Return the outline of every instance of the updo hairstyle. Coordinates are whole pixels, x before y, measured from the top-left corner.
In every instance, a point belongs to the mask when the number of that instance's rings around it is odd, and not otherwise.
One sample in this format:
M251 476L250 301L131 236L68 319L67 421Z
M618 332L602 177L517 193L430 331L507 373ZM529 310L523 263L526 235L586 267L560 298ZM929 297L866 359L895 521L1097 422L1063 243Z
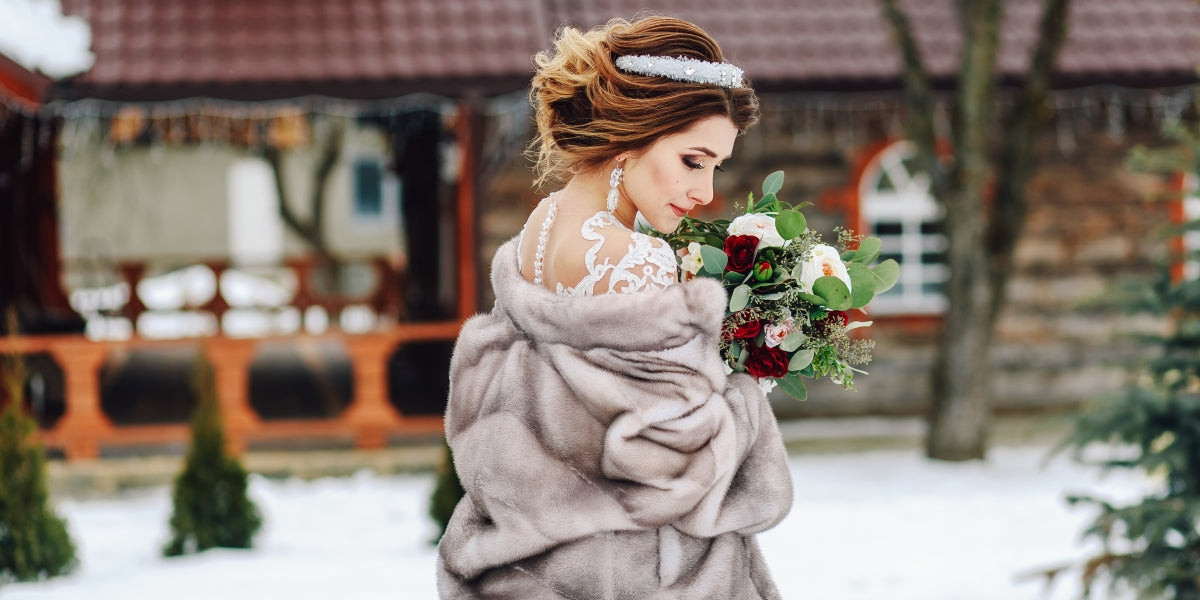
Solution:
M538 133L529 150L536 159L537 184L563 181L573 174L597 168L622 152L643 150L661 137L682 132L698 121L711 116L727 116L741 133L756 123L759 117L759 100L744 78L741 88L726 88L708 84L673 80L662 76L650 76L624 72L613 64L617 57L631 55L684 57L713 62L725 61L718 45L705 31L690 22L675 18L655 16L631 22L619 18L585 32L566 25L559 30L551 49L536 54L530 99L534 107Z

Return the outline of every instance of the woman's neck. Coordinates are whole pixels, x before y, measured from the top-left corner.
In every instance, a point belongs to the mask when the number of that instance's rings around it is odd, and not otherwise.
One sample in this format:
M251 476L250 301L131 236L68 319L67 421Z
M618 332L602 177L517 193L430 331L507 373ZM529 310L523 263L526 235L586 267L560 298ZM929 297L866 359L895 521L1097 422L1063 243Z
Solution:
M607 209L607 196L610 188L609 183L610 172L603 170L594 170L573 175L560 192L559 207L590 215ZM617 220L628 228L633 229L637 210L622 191L621 198L616 210L612 212Z

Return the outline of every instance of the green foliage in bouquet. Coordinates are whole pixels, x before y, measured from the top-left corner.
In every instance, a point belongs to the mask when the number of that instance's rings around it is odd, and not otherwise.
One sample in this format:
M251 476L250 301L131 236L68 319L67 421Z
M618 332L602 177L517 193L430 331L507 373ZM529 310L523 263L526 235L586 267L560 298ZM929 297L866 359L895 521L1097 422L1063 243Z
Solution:
M20 358L13 356L1 374L6 388L8 401L0 415L0 585L9 581L32 581L62 575L71 571L76 563L75 548L65 524L49 507L42 447L32 439L36 426L32 417L25 412L22 401L25 378L24 365Z
M848 311L865 307L875 295L892 288L899 276L899 265L891 259L876 264L882 247L878 237L857 238L846 230L838 230L837 248L824 244L819 234L808 228L802 209L811 203L792 205L778 198L785 175L779 170L764 178L761 199L749 194L745 214L731 220L707 221L685 217L673 233L650 232L665 239L681 256L681 275L715 278L724 284L729 301L722 329L721 353L732 372L749 372L761 381L772 382L797 399L803 400L808 394L802 378L826 377L849 389L853 384L854 366L869 363L873 342L849 337L848 332L871 322L850 322Z
M170 520L171 539L162 552L168 557L203 551L214 547L249 548L262 523L257 508L247 495L247 472L237 459L227 454L213 373L210 365L201 357L197 360L193 369L192 387L198 401L191 425L191 442L183 470L175 480L173 494L173 513Z

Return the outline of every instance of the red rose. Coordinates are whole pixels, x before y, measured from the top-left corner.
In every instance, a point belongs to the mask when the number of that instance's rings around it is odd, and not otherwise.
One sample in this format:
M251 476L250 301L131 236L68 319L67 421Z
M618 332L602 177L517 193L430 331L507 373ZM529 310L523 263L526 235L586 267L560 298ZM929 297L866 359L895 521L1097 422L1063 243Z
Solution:
M728 257L726 270L739 273L747 273L754 265L755 251L759 242L759 238L751 235L732 235L726 238L724 245L724 251Z
M749 355L744 366L748 373L759 378L771 377L776 378L787 375L790 359L788 353L776 347L753 346L749 347Z
M828 336L832 325L837 324L843 327L848 323L848 314L843 311L836 310L832 311L828 311L824 319L812 321L811 329L816 336L823 337Z
M762 331L762 322L757 320L752 320L744 323L736 327L732 332L732 339L752 339L757 337Z

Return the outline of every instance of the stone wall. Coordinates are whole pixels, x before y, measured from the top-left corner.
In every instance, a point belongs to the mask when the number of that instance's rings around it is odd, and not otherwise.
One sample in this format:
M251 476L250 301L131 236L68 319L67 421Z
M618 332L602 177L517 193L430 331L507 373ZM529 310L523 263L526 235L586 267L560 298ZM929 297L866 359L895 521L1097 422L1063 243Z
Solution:
M1131 317L1118 308L1101 304L1116 283L1150 276L1163 248L1158 232L1168 219L1165 204L1149 199L1164 181L1160 177L1134 173L1124 165L1128 150L1136 143L1155 143L1159 138L1147 129L1132 129L1116 139L1102 132L1084 134L1071 152L1061 150L1049 136L1037 150L1040 163L1029 185L1029 214L1025 233L1016 250L1016 270L997 330L993 354L995 409L1002 412L1063 411L1122 383L1129 366L1145 353L1123 335L1134 330L1162 330L1163 322ZM820 200L831 190L847 186L856 157L886 135L866 124L852 137L834 127L806 132L802 138L766 120L741 139L715 181L718 198L713 205L730 214L749 190L757 190L766 174L782 168L787 174L781 197L793 202L808 200L817 204L805 210L810 225L831 239L833 226L848 225L845 212ZM910 415L924 413L928 407L930 371L938 322L936 318L885 318L867 331L878 344L868 375L857 378L857 391L845 391L827 382L811 384L808 402L798 404L779 392L774 399L779 413L791 416L857 415L862 414ZM540 194L531 189L530 162L515 153L504 172L493 181L480 208L482 279L496 246L517 233ZM480 307L489 307L493 301L487 280L483 281Z

